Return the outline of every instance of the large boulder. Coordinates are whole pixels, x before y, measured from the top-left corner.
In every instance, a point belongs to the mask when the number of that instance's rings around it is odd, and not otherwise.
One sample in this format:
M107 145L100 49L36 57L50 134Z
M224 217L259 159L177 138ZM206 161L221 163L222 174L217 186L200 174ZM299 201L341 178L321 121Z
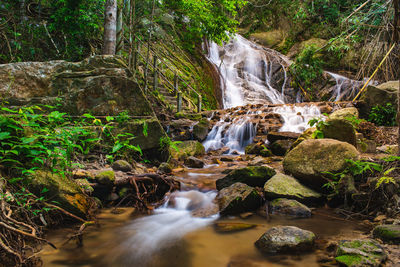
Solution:
M308 207L301 203L297 201L292 199L279 198L274 200L269 203L271 212L273 214L283 215L290 216L297 218L307 218L311 217L311 211Z
M356 132L353 126L348 120L342 119L330 119L325 122L321 129L325 138L335 139L341 141L346 142L354 146L356 145Z
M262 205L262 198L259 194L254 188L242 183L235 183L228 187L224 188L220 190L216 198L218 204L222 215L230 215L239 214L244 212L256 210L258 208Z
M294 178L290 176L278 173L265 183L264 188L264 192L266 199L285 198L290 199L294 199L304 203L315 203L321 199L321 195L313 190L301 184Z
M220 190L233 184L238 182L246 184L253 187L263 187L266 182L273 176L277 173L275 170L267 166L250 166L243 168L239 168L232 171L226 176L216 181L216 189Z
M315 234L309 231L300 229L300 228L292 226L278 226L270 229L261 236L255 243L256 247L262 252L266 254L287 253L300 252L304 252L312 250L314 245L315 239Z
M184 141L179 143L175 145L175 148L171 147L169 148L172 158L179 160L183 160L188 157L193 156L201 156L205 154L205 149L203 145L200 142L191 140L189 141Z
M357 118L359 117L359 113L357 108L353 107L347 107L349 108L345 108L337 110L330 114L329 117L331 119L340 119L353 118L351 117Z
M369 113L372 107L379 105L386 105L386 103L390 103L394 106L398 105L397 104L397 96L399 88L399 81L389 81L389 82L381 84L377 86L368 86L364 93L360 96L360 103L358 103L361 118L368 118Z
M378 238L382 240L384 242L389 243L400 244L400 225L380 225L376 227L375 227L373 231L373 234L374 238Z
M278 46L285 38L287 34L282 30L279 29L266 32L259 32L253 33L250 35L250 39L255 41L260 44L267 47L272 48Z
M283 165L285 172L291 174L301 182L317 190L321 190L322 186L328 182L326 178L326 172L334 173L338 173L344 170L347 166L347 159L358 160L359 154L356 148L348 143L332 139L310 139L304 141L286 155L283 161Z
M374 266L378 267L388 258L383 248L375 240L369 239L364 240L359 240L347 241L349 240L340 241L338 248L336 252L336 261L345 266L351 267Z
M56 201L58 206L74 214L83 218L87 218L86 217L90 208L90 198L85 195L79 184L72 180L71 180L64 176L57 174L45 171L36 171L30 178L29 188L34 194L43 196L47 199L54 201Z

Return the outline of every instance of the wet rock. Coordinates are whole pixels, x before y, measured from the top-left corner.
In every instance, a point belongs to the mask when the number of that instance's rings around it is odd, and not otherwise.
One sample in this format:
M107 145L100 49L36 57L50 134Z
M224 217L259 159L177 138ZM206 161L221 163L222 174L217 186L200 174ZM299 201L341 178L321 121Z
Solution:
M222 215L230 215L239 214L244 212L256 210L258 208L262 205L262 198L254 188L242 183L236 183L220 190L216 198L218 204Z
M400 225L380 225L376 227L375 227L373 231L373 237L381 239L383 242L387 243L400 244Z
M279 156L284 156L290 149L294 142L293 140L278 140L271 144L270 147L270 148L273 154Z
M158 168L159 172L163 173L168 174L172 173L172 168L169 163L165 162L164 162L160 164Z
M267 199L281 198L294 199L306 203L315 203L321 199L321 195L313 190L301 184L294 178L290 176L278 173L265 183L264 188L264 194Z
M216 232L222 233L226 233L233 232L241 231L249 229L254 228L258 225L254 224L240 223L232 223L218 222L214 224L214 229L215 227Z
M185 164L187 167L194 168L203 168L205 164L204 161L201 160L195 157L187 157L189 158L185 159Z
M197 140L201 142L205 140L208 134L209 130L210 123L207 119L203 119L197 123L193 128L193 137Z
M338 140L344 142L346 142L354 146L356 145L356 132L353 126L348 120L342 119L330 119L326 121L321 130L323 132L324 138L328 138Z
M316 130L315 126L304 131L300 136L293 144L291 148L292 149L296 147L302 142L309 139L313 139L313 134Z
M118 160L114 162L111 167L112 167L113 170L118 171L128 172L132 170L132 165L127 162L128 161L122 160Z
M293 141L297 140L300 136L301 135L300 133L286 132L270 132L269 134L268 132L267 138L270 143L273 143L279 140L293 140Z
M336 254L336 261L345 266L351 267L374 266L378 267L388 258L383 248L374 240L368 239L364 240L340 241Z
M299 218L307 218L311 217L311 211L308 207L301 203L295 200L289 199L279 198L270 202L270 207L272 215L273 214L285 215L294 217Z
M337 110L331 114L329 116L330 119L341 119L350 118L354 117L357 118L359 117L359 113L357 108L353 107L347 107L349 108L345 108Z
M261 143L256 143L248 145L245 149L245 152L246 154L255 155L266 157L271 156L272 154L272 152L266 148L265 144Z
M266 182L273 176L277 173L275 170L267 166L252 166L248 167L235 169L226 176L216 181L216 187L218 191L233 184L238 182L246 184L253 187L263 187Z
M200 156L205 154L205 149L203 145L200 142L191 140L192 141L184 141L180 143L176 144L177 150L173 149L175 148L170 148L170 151L171 155L174 159L183 160L188 157L193 156Z
M37 171L29 178L30 182L28 188L35 194L43 196L47 199L50 199L58 202L58 206L78 216L85 218L89 210L91 201L89 197L84 194L80 186L76 182L58 174L53 173L44 171ZM46 193L42 190L46 188Z
M261 166L265 165L272 162L271 161L271 160L263 158L264 157L256 157L248 163L248 166Z
M288 153L286 155L283 161L283 165L285 172L291 174L302 183L303 183L317 190L322 190L322 186L329 181L325 177L325 172L338 173L344 170L347 165L346 159L358 160L359 154L355 147L347 143L332 139L310 139L304 141Z
M278 226L270 229L261 236L255 243L256 247L262 252L266 254L286 253L311 251L314 245L315 237L314 233L292 226Z
M114 184L115 180L115 175L114 171L110 170L105 170L107 171L102 171L98 173L95 177L95 179L99 184L107 186L112 188Z

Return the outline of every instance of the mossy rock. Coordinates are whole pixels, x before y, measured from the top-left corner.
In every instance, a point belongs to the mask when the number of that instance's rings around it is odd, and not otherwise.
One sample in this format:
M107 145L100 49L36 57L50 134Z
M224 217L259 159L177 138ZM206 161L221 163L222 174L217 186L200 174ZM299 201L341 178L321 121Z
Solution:
M205 154L205 149L203 145L200 142L191 140L189 141L184 141L180 143L176 144L176 146L177 150L171 147L170 148L170 153L173 159L182 160L191 156L201 156Z
M297 201L292 199L278 198L279 199L275 199L269 203L271 212L272 214L276 214L289 216L297 218L307 218L311 217L311 211L308 207L301 203Z
M299 137L292 145L290 149L291 150L298 146L300 143L304 141L309 139L313 139L313 135L316 130L315 126L304 131Z
M338 248L336 252L336 261L345 266L351 267L374 266L378 267L388 258L384 250L375 240L369 239L364 239L366 240L340 241Z
M254 187L263 187L266 182L273 176L277 173L275 170L267 166L248 166L248 167L236 169L232 171L226 176L216 181L216 187L218 191L233 184L239 182Z
M394 82L389 82L376 86L371 86L373 85L368 86L364 93L360 96L360 101L357 105L359 108L361 118L368 118L369 114L373 106L379 105L383 106L387 104L387 103L391 103L395 108L397 105L397 93L399 89L399 81L392 81Z
M241 183L235 183L228 187L221 189L216 197L216 200L220 209L220 213L223 215L233 215L256 210L261 206L263 202L262 198L256 190L256 189L245 184Z
M256 155L266 157L272 156L273 155L272 152L263 145L259 143L256 143L246 146L245 150L245 154L252 155Z
M74 214L83 218L86 218L88 212L90 207L90 198L84 194L80 186L75 182L59 174L52 173L47 171L36 171L30 178L29 188L32 192L38 196L43 196L47 199L57 202L60 207ZM41 193L45 191L48 192Z
M277 173L279 174L274 175L270 180L265 183L264 188L264 192L266 199L284 198L289 199L294 199L299 201L303 203L316 203L321 199L322 195L315 191L301 184L294 178L290 176L281 173Z
M214 224L215 231L221 233L225 233L236 232L245 230L250 229L257 227L257 225L256 224L240 223L234 223L218 222Z
M381 239L383 242L396 244L400 244L400 225L380 225L376 227L375 227L373 231L373 237Z
M80 186L85 193L89 194L93 193L94 190L93 187L92 187L87 179L75 179L74 181Z
M250 35L250 39L252 39L256 41L262 45L267 47L272 48L277 46L285 39L286 35L284 31L280 30L271 30L273 31L263 32L259 32L253 33Z
M206 119L201 119L193 128L193 138L201 142L205 140L208 134L209 130L210 122Z
M340 119L353 118L357 118L359 117L359 113L357 108L353 107L350 107L341 109L335 111L331 114L329 116L330 119Z
M356 160L359 158L359 153L355 147L348 143L332 139L310 139L302 142L296 147L294 149L287 153L283 161L283 166L286 173L291 174L302 183L318 191L323 191L322 186L330 181L326 177L326 172L334 173L338 173L344 170L348 165L347 159Z
M313 248L316 236L312 232L305 230L292 226L277 226L273 227L263 234L255 243L256 247L263 253L268 254L288 253L299 252L304 252L311 251Z
M124 160L116 160L112 165L113 170L118 171L128 172L132 170L133 169L131 164Z
M284 156L290 149L294 142L291 140L278 140L276 141L270 145L270 148L273 154L279 156Z
M115 180L115 175L114 171L110 170L105 170L107 171L102 171L98 173L95 177L95 179L99 184L107 186L112 188L114 184Z
M356 132L353 125L348 120L342 119L328 119L322 127L321 130L323 132L324 138L328 138L338 140L344 142L346 142L354 146L356 146Z

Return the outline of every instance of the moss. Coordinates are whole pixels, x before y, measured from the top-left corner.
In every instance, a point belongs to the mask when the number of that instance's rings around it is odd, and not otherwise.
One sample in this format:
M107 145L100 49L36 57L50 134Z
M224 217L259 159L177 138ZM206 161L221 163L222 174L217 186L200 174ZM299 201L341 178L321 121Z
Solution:
M180 143L176 144L176 146L177 150L171 147L170 149L170 153L173 158L176 159L182 160L188 157L193 156L199 156L204 155L205 151L204 147L200 142L191 140L192 141L184 141Z
M259 186L257 187L262 187L270 178L276 174L275 170L269 167L265 166L250 166L245 168L236 169L231 172L223 178L216 181L216 185L218 190L220 190L225 187L227 187L235 183L240 182L254 187Z
M338 262L347 266L353 266L358 265L362 263L362 257L359 255L343 255L335 258Z
M95 179L101 184L111 186L114 184L115 180L115 175L114 171L108 170L110 171L103 171L99 173L95 176Z
M373 231L373 236L380 239L385 242L399 244L400 242L400 226L398 225L382 225L375 227Z

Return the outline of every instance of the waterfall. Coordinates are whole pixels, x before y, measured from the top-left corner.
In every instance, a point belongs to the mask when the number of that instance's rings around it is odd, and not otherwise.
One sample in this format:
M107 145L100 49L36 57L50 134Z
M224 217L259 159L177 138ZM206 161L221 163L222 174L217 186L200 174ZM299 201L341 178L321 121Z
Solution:
M306 129L310 128L309 124L308 124L311 119L316 118L322 118L320 110L317 106L313 105L307 106L298 107L300 106L283 106L274 108L274 112L280 114L284 120L284 124L280 130L282 132L290 132L301 133L305 131Z
M275 51L261 47L236 34L230 41L222 47L213 42L210 43L208 59L219 69L221 76L221 88L223 88L223 102L224 108L229 108L248 104L265 103L283 104L285 101L284 91L287 84L287 77L286 68L288 65L288 59L284 56ZM275 76L282 80L278 90L278 80Z

